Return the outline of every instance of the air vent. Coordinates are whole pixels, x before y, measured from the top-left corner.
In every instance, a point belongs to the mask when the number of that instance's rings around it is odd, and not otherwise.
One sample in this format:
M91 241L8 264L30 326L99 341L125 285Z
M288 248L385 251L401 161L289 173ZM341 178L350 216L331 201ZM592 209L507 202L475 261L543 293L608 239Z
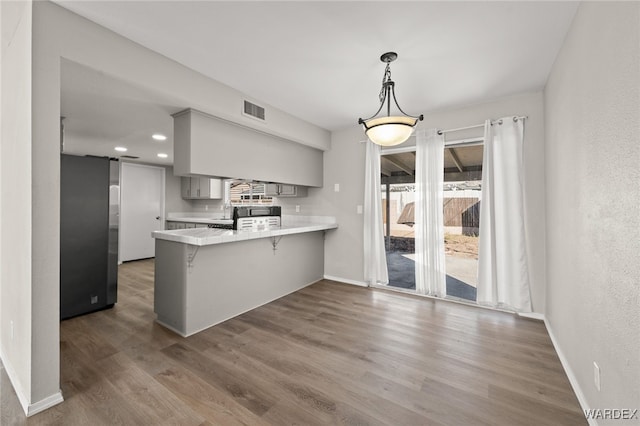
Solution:
M120 158L134 159L138 159L141 157L136 156L126 155L121 155Z
M243 114L260 120L264 121L266 120L265 113L265 108L245 100L244 105Z

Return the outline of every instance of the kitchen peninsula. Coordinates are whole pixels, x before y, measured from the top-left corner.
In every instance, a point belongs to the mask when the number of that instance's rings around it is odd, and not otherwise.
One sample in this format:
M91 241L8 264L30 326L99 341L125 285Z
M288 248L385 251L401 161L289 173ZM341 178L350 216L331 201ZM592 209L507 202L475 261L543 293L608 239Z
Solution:
M323 278L324 265L324 232L337 228L335 218L317 217L282 216L282 226L255 231L197 228L152 232L155 239L155 277L154 310L157 315L157 322L183 336L188 336L300 289Z

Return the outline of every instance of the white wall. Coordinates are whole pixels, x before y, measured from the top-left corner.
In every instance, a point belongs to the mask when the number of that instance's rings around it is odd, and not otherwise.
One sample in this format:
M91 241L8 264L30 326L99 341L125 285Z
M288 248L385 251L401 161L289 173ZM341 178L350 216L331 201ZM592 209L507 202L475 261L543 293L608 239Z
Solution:
M324 152L324 188L309 190L309 197L298 199L279 199L284 214L295 214L295 205L301 205L301 214L308 215L316 214L336 216L340 228L327 233L325 249L325 274L331 276L358 282L364 282L363 259L363 216L357 214L357 205L362 205L364 200L364 172L365 146L360 143L365 137L361 127L355 121L352 127L332 133L331 150ZM485 119L514 115L526 115L524 160L525 166L525 191L526 227L534 312L543 313L545 308L545 261L544 176L544 121L542 92L521 94L517 96L453 110L425 113L425 121L420 125L424 128L448 129L483 123ZM448 134L447 140L483 135L483 129ZM334 183L340 183L340 193L334 192ZM411 138L405 145L415 145L415 139Z
M192 204L187 200L182 199L181 190L181 180L180 176L174 176L173 167L166 167L165 176L165 214L171 212L183 212L196 211L192 209Z
M584 2L580 6L566 40L553 68L545 90L547 203L547 321L559 352L563 356L583 404L591 408L640 408L640 214L640 176L638 169L640 162L640 3ZM600 393L594 386L593 361L600 365L602 385Z
M31 40L32 6L30 2L0 2L2 24L1 95L1 111L2 121L0 151L0 202L3 207L0 214L0 231L2 236L0 251L0 355L23 406L28 405L31 400L32 330L32 313L31 263L32 257L31 222ZM13 321L14 337L11 339L11 325Z

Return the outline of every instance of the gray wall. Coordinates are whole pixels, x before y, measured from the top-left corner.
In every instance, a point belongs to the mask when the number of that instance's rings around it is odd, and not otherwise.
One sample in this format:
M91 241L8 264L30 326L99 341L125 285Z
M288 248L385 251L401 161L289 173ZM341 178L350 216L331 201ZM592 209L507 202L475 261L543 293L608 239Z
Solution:
M327 234L325 250L325 275L363 284L364 277L363 264L363 215L357 214L357 206L364 203L364 175L365 145L359 142L365 138L361 126L355 126L332 133L331 150L324 152L324 188L309 190L309 197L297 199L279 199L284 214L295 214L295 205L301 205L300 215L327 215L336 216L339 228ZM420 125L424 128L448 129L483 123L485 119L514 115L528 115L525 126L526 130L524 155L525 181L525 228L527 235L533 308L535 312L543 313L545 308L545 268L544 167L544 121L542 92L534 92L453 110L425 113L425 121ZM483 135L482 128L470 131L448 134L447 140ZM415 138L411 139L401 146L415 145ZM335 183L340 184L340 193L333 192Z
M592 408L640 408L640 264L639 175L640 153L640 30L640 2L614 3L583 2L580 6L570 31L553 68L545 90L547 204L547 320L550 331L583 405ZM601 366L601 392L594 387L593 361Z
M187 200L182 199L181 192L181 177L173 175L173 167L166 167L165 178L165 213L172 212L184 212L193 211L191 207L191 203Z

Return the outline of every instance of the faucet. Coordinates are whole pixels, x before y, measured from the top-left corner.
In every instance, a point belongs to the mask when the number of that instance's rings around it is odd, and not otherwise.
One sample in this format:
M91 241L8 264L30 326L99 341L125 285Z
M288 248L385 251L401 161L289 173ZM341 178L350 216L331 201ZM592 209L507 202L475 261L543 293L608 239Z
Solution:
M223 219L231 219L231 203L225 202L223 208L224 208Z

